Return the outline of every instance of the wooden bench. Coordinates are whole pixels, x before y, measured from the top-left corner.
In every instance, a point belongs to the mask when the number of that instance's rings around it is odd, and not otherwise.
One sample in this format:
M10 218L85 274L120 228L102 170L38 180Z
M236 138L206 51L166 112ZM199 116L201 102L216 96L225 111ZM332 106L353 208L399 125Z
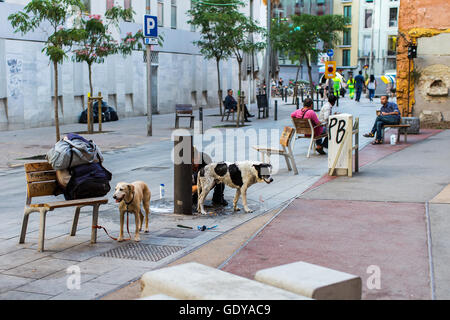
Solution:
M276 154L284 157L289 171L292 171L292 167L294 170L294 174L298 176L298 171L296 165L291 146L291 142L294 136L295 131L293 128L286 126L283 131L280 140L280 144L283 149L274 149L266 147L254 146L252 147L262 154L262 162L265 162L265 155L269 156L268 157L268 163L270 163L270 156Z
M230 115L232 115L232 121L236 120L235 119L235 114L236 114L235 110L229 108L225 108L224 106L224 112L222 116L222 123L224 120L225 116L227 117L226 121L230 121L229 120ZM224 99L223 104L225 107L225 101Z
M179 119L182 118L190 118L190 128L193 129L194 127L194 120L195 116L193 114L193 108L192 104L176 104L176 113L175 124L175 128L179 128Z
M108 198L95 198L75 200L37 203L32 204L32 197L55 196L62 193L57 183L56 172L48 162L39 162L35 163L28 163L24 164L27 183L27 197L19 243L23 244L25 241L29 215L33 212L40 212L40 222L38 248L38 252L44 252L44 247L46 216L47 212L60 208L71 207L76 207L70 235L75 236L77 228L78 220L81 208L87 206L93 206L93 215L92 222L95 227L98 223L98 214L99 206L108 202ZM96 243L97 233L97 229L92 228L91 243Z
M327 137L328 133L327 132L322 134L318 136L315 136L314 130L316 127L320 127L324 125L320 124L316 126L313 126L313 124L310 119L292 118L295 130L295 136L296 134L295 140L302 138L306 138L310 139L310 144L308 150L307 157L309 158L310 157L310 153L312 148L315 147L316 141L317 140Z
M407 143L407 129L412 126L409 124L399 123L401 124L395 125L389 125L387 124L383 125L382 140L384 143L385 135L385 129L388 128L398 129L397 134L398 138L398 142L400 142L400 135L403 134L404 136L404 143ZM381 112L380 110L376 110L377 117L378 116L382 113Z
M142 276L140 281L141 287L141 298L158 294L163 294L177 299L188 300L311 300L311 299L288 291L264 284L257 281L238 276L218 269L193 262L164 268L147 272Z

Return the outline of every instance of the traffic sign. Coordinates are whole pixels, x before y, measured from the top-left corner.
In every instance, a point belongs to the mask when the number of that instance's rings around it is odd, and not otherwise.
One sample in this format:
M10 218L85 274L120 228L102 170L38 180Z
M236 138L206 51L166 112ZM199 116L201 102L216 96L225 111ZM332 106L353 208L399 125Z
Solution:
M332 49L330 49L327 51L327 55L330 57L332 57L334 54L334 50Z
M144 29L143 27L144 33L144 37L158 37L158 30L157 17L155 16L148 15L144 15Z
M326 79L331 79L335 77L336 75L336 61L326 61L325 64L325 71L324 75Z
M144 44L147 45L158 45L158 39L156 38L144 38Z

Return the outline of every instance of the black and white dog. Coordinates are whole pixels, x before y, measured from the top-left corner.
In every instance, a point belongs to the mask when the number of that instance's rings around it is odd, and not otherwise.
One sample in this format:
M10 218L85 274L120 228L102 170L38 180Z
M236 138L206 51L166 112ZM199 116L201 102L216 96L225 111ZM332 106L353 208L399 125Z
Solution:
M200 170L197 180L198 194L198 207L197 211L203 215L207 214L204 208L204 201L210 190L214 187L216 183L223 183L232 188L237 189L233 204L234 211L240 211L237 207L237 203L241 194L245 212L248 213L254 212L248 208L247 201L247 197L246 193L248 188L255 183L264 182L270 184L273 180L270 175L271 165L266 163L247 161L232 163L227 162L215 163L211 163Z

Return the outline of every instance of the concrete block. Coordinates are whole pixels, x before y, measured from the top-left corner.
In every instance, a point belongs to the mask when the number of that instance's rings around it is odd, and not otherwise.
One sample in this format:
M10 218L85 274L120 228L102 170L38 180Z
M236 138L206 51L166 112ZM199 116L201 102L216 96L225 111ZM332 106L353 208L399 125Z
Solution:
M293 263L258 271L255 275L255 280L298 294L318 300L360 300L362 291L362 282L360 277L320 266L303 262Z
M152 271L145 273L141 279L141 298L157 294L163 294L171 296L178 299L191 300L300 300L309 300L309 298L255 281L228 273L214 268L195 263L189 263Z

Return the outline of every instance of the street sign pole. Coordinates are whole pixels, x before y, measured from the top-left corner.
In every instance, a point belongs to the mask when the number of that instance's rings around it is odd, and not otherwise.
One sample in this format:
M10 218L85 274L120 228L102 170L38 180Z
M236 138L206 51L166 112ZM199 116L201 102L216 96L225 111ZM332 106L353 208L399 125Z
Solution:
M151 75L151 45L147 43L146 48L146 58L147 80L147 136L152 136L152 108ZM150 0L146 0L146 14L150 14Z

